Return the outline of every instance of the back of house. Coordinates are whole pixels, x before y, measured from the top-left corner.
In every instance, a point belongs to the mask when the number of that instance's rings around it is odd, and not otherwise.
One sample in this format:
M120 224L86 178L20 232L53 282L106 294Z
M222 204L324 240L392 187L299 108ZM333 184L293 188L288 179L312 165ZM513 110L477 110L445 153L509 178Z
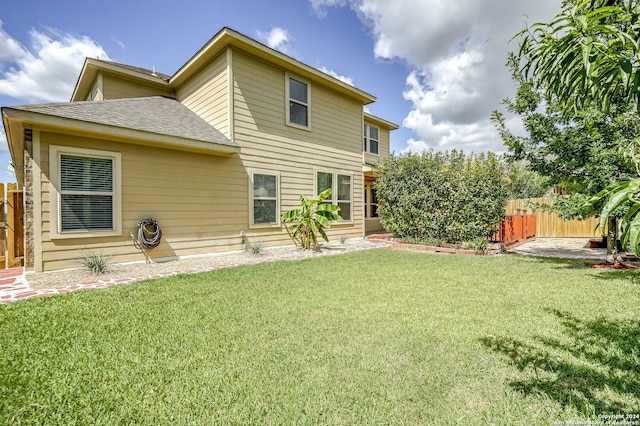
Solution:
M260 241L267 246L291 244L279 214L298 206L300 194L311 197L331 187L331 202L340 206L341 221L334 223L328 237L363 237L366 232L382 229L377 217L373 171L376 163L389 154L390 133L397 125L364 112L364 106L375 101L375 97L225 27L172 75L96 59L86 59L70 102L6 107L2 109L3 122L18 181L25 186L25 266L28 271L44 271L75 267L86 250L100 251L116 262L149 260L158 261L194 255L241 250L250 242ZM150 250L141 248L137 240L139 222L154 217L163 232L158 246Z

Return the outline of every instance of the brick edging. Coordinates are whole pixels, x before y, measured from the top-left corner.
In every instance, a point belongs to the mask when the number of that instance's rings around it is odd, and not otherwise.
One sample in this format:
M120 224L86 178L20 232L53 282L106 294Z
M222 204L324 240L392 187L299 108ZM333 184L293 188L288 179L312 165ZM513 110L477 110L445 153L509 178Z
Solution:
M460 249L444 247L432 246L417 244L413 244L397 242L392 243L392 248L397 249L411 250L418 251L423 251L433 253L459 254L472 255L496 255L502 252L499 250L489 250L482 252L474 250L464 249Z

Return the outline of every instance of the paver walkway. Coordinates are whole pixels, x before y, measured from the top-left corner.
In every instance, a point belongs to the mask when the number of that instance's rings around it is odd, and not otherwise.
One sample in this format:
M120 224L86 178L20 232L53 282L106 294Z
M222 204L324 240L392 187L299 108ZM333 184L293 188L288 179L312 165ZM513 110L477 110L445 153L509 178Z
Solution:
M25 277L24 268L16 268L0 270L0 304L26 299L67 293L80 290L107 288L115 285L136 283L143 280L160 278L177 275L204 272L223 268L255 264L272 261L283 260L295 260L341 254L358 251L392 246L384 241L378 241L366 246L347 247L342 249L303 253L297 252L279 258L261 259L256 259L230 263L224 263L196 269L184 269L144 276L136 276L125 278L97 280L56 288L32 289Z
M544 257L552 257L572 259L585 259L606 261L606 248L589 248L589 238L537 238L537 239L520 245L509 250L509 253L524 255Z

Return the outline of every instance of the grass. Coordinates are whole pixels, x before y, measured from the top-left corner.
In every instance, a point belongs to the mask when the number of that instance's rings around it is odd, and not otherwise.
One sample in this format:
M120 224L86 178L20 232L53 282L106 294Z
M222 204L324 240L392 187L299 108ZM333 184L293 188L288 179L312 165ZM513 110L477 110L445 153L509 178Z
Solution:
M0 424L465 424L529 425L595 419L600 415L640 413L640 304L640 281L636 272L593 270L580 262L516 257L446 256L381 249L301 261L268 263L150 281L132 285L0 305Z

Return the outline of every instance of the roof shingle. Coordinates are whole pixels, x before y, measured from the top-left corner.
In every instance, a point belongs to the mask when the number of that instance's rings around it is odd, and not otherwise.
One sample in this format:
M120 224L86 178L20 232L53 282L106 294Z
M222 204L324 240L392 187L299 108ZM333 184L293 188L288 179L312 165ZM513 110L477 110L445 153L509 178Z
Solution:
M156 96L152 97L131 98L110 100L55 103L24 105L11 107L13 109L43 114L58 117L142 131L234 147L239 147L237 143L231 140L177 100L167 97Z

